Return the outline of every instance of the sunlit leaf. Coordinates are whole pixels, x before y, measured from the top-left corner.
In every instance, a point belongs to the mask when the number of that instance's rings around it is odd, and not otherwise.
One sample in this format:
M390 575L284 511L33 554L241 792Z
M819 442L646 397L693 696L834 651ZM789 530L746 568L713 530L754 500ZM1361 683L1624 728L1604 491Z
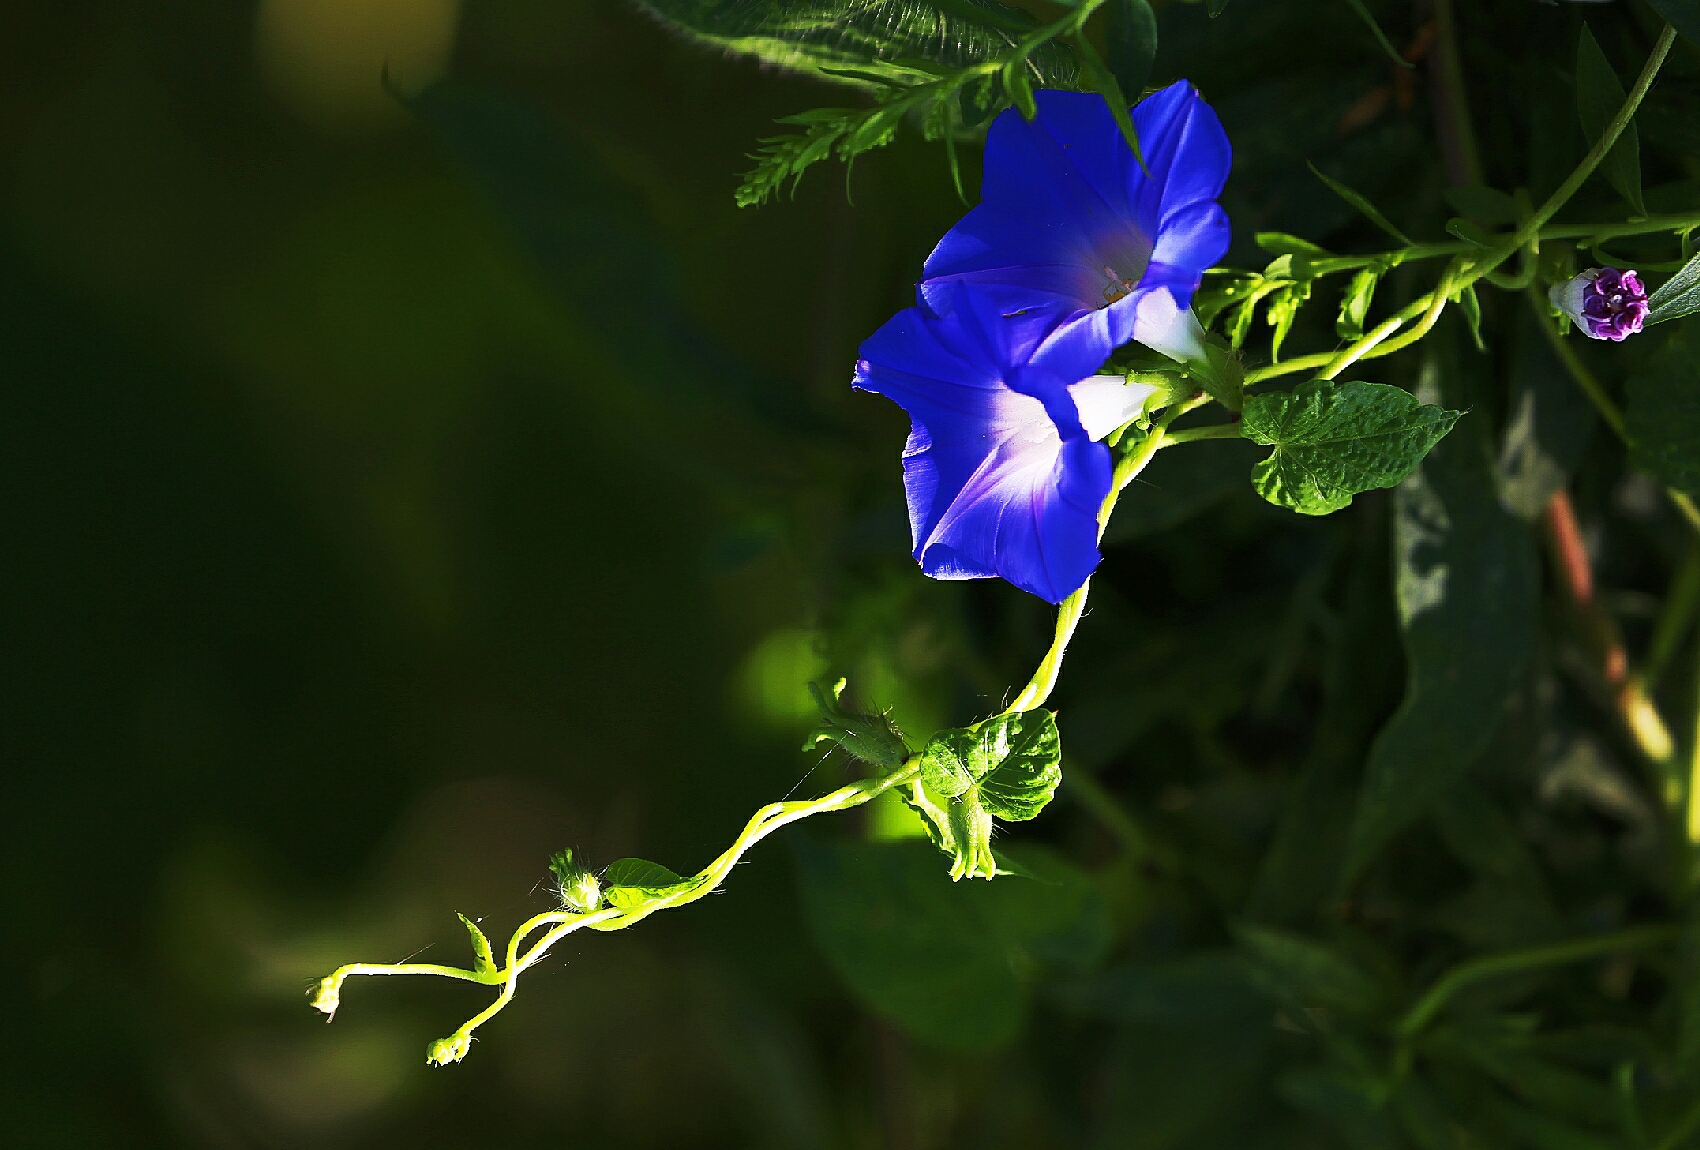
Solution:
M1247 399L1242 427L1246 438L1275 450L1253 469L1253 485L1270 502L1309 515L1324 515L1348 506L1356 493L1396 485L1449 430L1460 413L1420 403L1409 393L1387 385L1356 382L1336 384L1320 380L1285 393L1259 395Z
M695 880L687 880L660 864L637 858L625 858L612 863L604 873L605 892L608 903L622 909L629 909L651 899L661 897L693 885Z
M1045 710L995 716L977 728L946 730L935 735L920 755L921 790L910 795L911 804L932 824L934 841L954 857L951 877L993 877L998 869L990 847L993 817L1013 822L1035 818L1050 801L1061 778L1059 738L1053 716Z

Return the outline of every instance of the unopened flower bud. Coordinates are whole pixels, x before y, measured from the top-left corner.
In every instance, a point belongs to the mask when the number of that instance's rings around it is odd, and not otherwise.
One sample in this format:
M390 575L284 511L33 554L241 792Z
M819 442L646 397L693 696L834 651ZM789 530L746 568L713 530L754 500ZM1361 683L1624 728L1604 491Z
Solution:
M1551 303L1570 318L1583 333L1591 338L1618 341L1641 331L1649 308L1647 293L1636 272L1609 268L1590 268L1567 281L1553 285L1549 292Z
M470 1050L471 1038L470 1033L458 1032L450 1037L433 1041L428 1047L427 1054L428 1064L440 1067L449 1065L463 1059Z
M334 1016L340 1004L340 991L342 979L334 973L320 980L311 1002L313 1008L325 1014L328 1020Z
M902 733L885 713L861 713L841 706L840 697L846 684L840 678L829 696L811 681L808 688L821 712L822 722L808 737L802 748L806 752L822 741L834 742L851 755L884 770L892 769L906 762L910 752Z
M558 851L551 859L550 868L556 879L557 892L563 907L574 912L588 914L598 909L602 901L601 887L598 878L574 859L572 849Z

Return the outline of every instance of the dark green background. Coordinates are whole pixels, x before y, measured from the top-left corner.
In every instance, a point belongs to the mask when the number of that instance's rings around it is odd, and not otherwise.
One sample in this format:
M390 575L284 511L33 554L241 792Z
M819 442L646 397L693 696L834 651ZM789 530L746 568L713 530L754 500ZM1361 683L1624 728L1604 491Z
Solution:
M433 980L357 980L329 1028L305 1004L313 980L349 959L466 961L457 910L497 937L548 904L544 863L564 845L597 866L634 854L689 872L713 858L760 803L846 778L846 763L796 751L810 712L802 680L841 675L916 736L994 711L1049 641L1050 609L1002 584L934 585L909 562L897 461L906 423L893 405L847 388L857 342L906 302L925 253L960 211L941 154L910 129L854 169L821 164L792 200L740 212L731 193L775 117L865 98L689 44L614 0L466 0L441 84L396 56L397 99L379 89L382 49L367 52L343 96L314 103L265 65L266 27L249 4L75 2L0 10L0 745L6 754L0 1144L37 1147L991 1147L1336 1145L1297 1114L1328 1111L1332 1079L1271 1076L1314 1055L1226 954L1240 915L1303 926L1327 895L1368 742L1399 700L1403 667L1388 574L1391 499L1374 493L1329 521L1297 520L1250 495L1241 445L1215 442L1164 457L1125 502L1058 700L1069 771L1098 771L1139 817L1125 826L1072 791L1001 845L1047 843L1057 885L954 887L897 809L858 812L762 846L715 897L626 933L564 942L458 1067L428 1070L423 1050L484 1004L488 992ZM1305 170L1314 160L1428 239L1446 220L1425 70L1399 75L1346 4L1241 0L1215 23L1196 4L1166 3L1154 84L1190 76L1220 110L1236 148L1233 263L1261 266L1251 233L1273 227L1359 251L1385 243ZM1476 359L1449 318L1434 343L1460 423L1455 458L1494 443L1509 384L1541 388L1549 470L1589 469L1577 499L1603 539L1602 582L1647 599L1678 556L1668 512L1620 512L1621 457L1542 359L1514 300L1488 299L1495 356ZM1549 190L1582 152L1566 75L1580 12L1501 0L1463 27L1490 181ZM1425 824L1376 865L1345 946L1405 989L1498 936L1503 907L1439 913L1471 880ZM1654 904L1625 844L1638 831L1578 801L1537 812L1565 888L1557 930L1603 929ZM1691 206L1696 59L1684 45L1644 123L1648 196ZM1537 805L1522 763L1550 755L1533 721L1499 733L1490 785L1521 817ZM1515 686L1553 729L1608 725L1546 663ZM1607 55L1630 75L1648 34L1644 8L1594 14ZM1332 301L1304 312L1289 348L1332 346ZM1411 43L1422 13L1374 4L1399 44ZM1575 211L1621 213L1597 180ZM1529 532L1510 518L1487 525L1532 555ZM370 5L404 26L424 0ZM1366 375L1411 386L1416 359Z

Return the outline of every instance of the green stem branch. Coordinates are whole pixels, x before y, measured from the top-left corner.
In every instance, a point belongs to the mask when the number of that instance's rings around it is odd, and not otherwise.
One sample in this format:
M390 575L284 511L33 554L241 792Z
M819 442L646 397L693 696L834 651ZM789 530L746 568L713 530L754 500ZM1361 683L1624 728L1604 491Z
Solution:
M1539 209L1501 246L1491 252L1485 261L1468 271L1461 286L1465 286L1495 269L1518 250L1540 235L1541 230L1570 199L1604 159L1629 124L1658 74L1676 38L1675 28L1666 25L1624 103L1579 165Z
M1445 974L1417 1001L1396 1026L1396 1033L1407 1040L1420 1032L1446 1005L1455 994L1472 984L1491 977L1549 966L1560 965L1595 957L1644 949L1674 940L1679 933L1676 926L1661 925L1631 929L1603 935L1480 957L1459 964Z

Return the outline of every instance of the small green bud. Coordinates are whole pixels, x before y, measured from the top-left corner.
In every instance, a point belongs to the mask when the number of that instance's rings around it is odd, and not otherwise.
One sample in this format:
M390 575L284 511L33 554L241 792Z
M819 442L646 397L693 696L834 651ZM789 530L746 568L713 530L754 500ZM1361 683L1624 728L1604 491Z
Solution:
M556 853L551 859L550 868L555 877L558 896L564 908L579 913L587 914L596 911L602 904L602 892L598 878L575 860L571 848Z
M321 979L310 1005L327 1016L327 1021L333 1017L340 1004L340 996L341 980L335 973Z
M909 757L909 749L902 733L889 717L882 713L868 714L847 710L838 703L847 681L841 679L834 685L830 698L814 683L807 684L822 714L822 722L807 738L802 749L810 750L823 741L833 741L853 756L886 771L902 765Z
M436 1040L429 1045L427 1055L428 1064L441 1067L461 1060L470 1052L471 1034L462 1031L443 1039Z

